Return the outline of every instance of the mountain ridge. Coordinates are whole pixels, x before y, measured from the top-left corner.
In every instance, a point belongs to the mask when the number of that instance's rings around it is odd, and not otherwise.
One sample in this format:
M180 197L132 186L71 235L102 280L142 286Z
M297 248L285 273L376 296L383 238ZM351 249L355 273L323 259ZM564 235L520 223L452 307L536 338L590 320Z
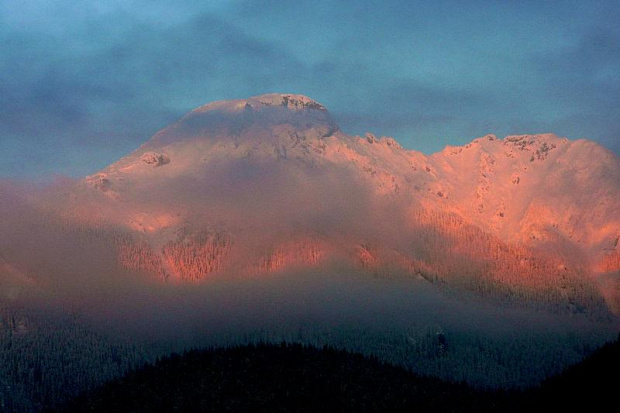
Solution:
M479 277L504 287L545 285L563 299L574 293L573 283L597 284L598 274L605 274L605 296L615 297L620 286L618 271L620 224L620 163L617 157L595 143L585 140L571 141L552 134L497 136L488 134L460 147L449 146L431 156L403 148L393 137L351 136L341 131L322 104L301 95L271 94L241 100L221 101L201 106L159 133L135 151L82 181L66 203L74 216L90 220L110 222L128 230L135 241L125 246L132 251L127 257L143 254L148 264L128 263L135 269L156 268L168 278L197 280L224 272L246 274L281 271L285 269L328 266L343 261L363 271L402 271L430 280L449 279L458 284L469 277L474 284Z

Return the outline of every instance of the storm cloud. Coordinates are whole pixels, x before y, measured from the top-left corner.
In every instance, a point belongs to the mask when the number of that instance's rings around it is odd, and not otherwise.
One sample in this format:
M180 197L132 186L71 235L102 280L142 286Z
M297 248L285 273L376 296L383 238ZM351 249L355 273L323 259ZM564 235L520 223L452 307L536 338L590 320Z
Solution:
M487 133L506 134L552 132L575 139L584 137L595 140L618 153L620 124L613 112L620 102L618 45L620 8L614 1L547 3L473 3L466 7L460 2L370 2L347 4L326 1L268 2L235 1L227 2L54 2L34 1L27 4L8 2L0 5L0 96L0 176L44 179L57 174L80 176L96 171L137 147L155 132L193 108L210 101L246 97L269 92L288 92L305 94L325 104L346 133L361 134L367 131L396 137L406 147L432 153L448 144L462 144Z

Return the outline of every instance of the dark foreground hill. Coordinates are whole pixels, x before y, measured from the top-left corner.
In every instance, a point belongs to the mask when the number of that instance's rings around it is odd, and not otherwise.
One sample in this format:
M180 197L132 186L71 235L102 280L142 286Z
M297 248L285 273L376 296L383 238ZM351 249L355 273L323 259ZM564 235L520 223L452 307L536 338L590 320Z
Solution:
M616 341L605 345L583 361L569 368L562 373L545 381L540 388L532 390L523 395L519 401L520 411L556 411L561 412L584 411L612 411L616 409L618 404L617 394L618 390L617 374L620 368L620 336Z
M480 411L488 408L488 401L471 388L461 384L451 384L432 378L420 377L400 368L358 355L326 348L322 349L284 344L279 346L269 345L247 346L225 349L194 351L181 355L174 355L107 385L99 390L84 396L68 407L65 411L96 411L100 412L123 411L143 412L164 411L306 411L310 412L329 411L383 411L408 410L441 412L446 411Z
M522 393L489 392L478 390L461 383L449 383L433 378L419 376L404 369L382 363L374 359L328 348L319 349L297 345L255 345L224 349L193 351L180 355L173 355L113 382L72 402L62 411L129 412L187 411L263 411L267 412L370 411L459 412L498 412L555 410L581 406L595 407L613 402L615 381L611 379L620 367L620 341L605 346L585 361L569 369L565 373L546 382L538 389Z

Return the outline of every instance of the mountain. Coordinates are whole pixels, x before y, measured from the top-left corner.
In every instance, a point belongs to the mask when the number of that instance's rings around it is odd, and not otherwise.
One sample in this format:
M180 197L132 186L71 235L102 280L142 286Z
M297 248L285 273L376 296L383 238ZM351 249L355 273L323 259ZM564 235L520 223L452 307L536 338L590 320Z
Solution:
M352 350L429 375L494 388L516 388L532 385L582 359L617 332L620 308L619 186L619 158L592 142L567 140L551 135L511 136L500 139L490 134L462 147L450 147L432 156L404 149L392 137L350 136L341 131L324 106L304 96L272 94L248 99L211 103L190 113L117 162L82 180L62 180L46 186L0 181L0 411L34 411L63 402L158 356L186 349L284 340Z
M216 102L198 108L158 133L132 153L82 181L63 197L63 209L87 225L114 225L126 231L119 245L120 260L126 268L169 280L198 280L220 274L253 274L311 267L345 266L379 274L394 273L415 275L427 280L478 291L493 290L502 296L560 301L577 312L603 295L612 309L618 311L620 268L620 162L614 154L590 140L573 141L550 134L510 136L501 139L489 134L461 147L450 147L429 156L402 147L391 137L350 136L341 131L323 105L302 95L270 94L246 99Z

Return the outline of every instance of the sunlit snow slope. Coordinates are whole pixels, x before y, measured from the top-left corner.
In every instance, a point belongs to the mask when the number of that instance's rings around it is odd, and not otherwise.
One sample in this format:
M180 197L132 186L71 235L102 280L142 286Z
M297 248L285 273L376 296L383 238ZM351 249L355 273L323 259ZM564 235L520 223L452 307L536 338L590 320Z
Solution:
M576 309L600 288L612 309L617 305L620 262L620 161L613 153L589 140L572 141L549 134L497 137L489 134L461 147L450 147L429 156L402 148L392 137L348 136L339 129L324 106L308 97L288 94L270 94L247 99L217 102L202 106L161 131L134 152L87 178L65 198L63 208L86 225L114 225L127 230L119 247L119 259L127 268L169 280L195 280L228 274L252 275L292 268L341 266L379 273L401 273L475 290L489 288L507 295L542 294L546 299L561 300Z

